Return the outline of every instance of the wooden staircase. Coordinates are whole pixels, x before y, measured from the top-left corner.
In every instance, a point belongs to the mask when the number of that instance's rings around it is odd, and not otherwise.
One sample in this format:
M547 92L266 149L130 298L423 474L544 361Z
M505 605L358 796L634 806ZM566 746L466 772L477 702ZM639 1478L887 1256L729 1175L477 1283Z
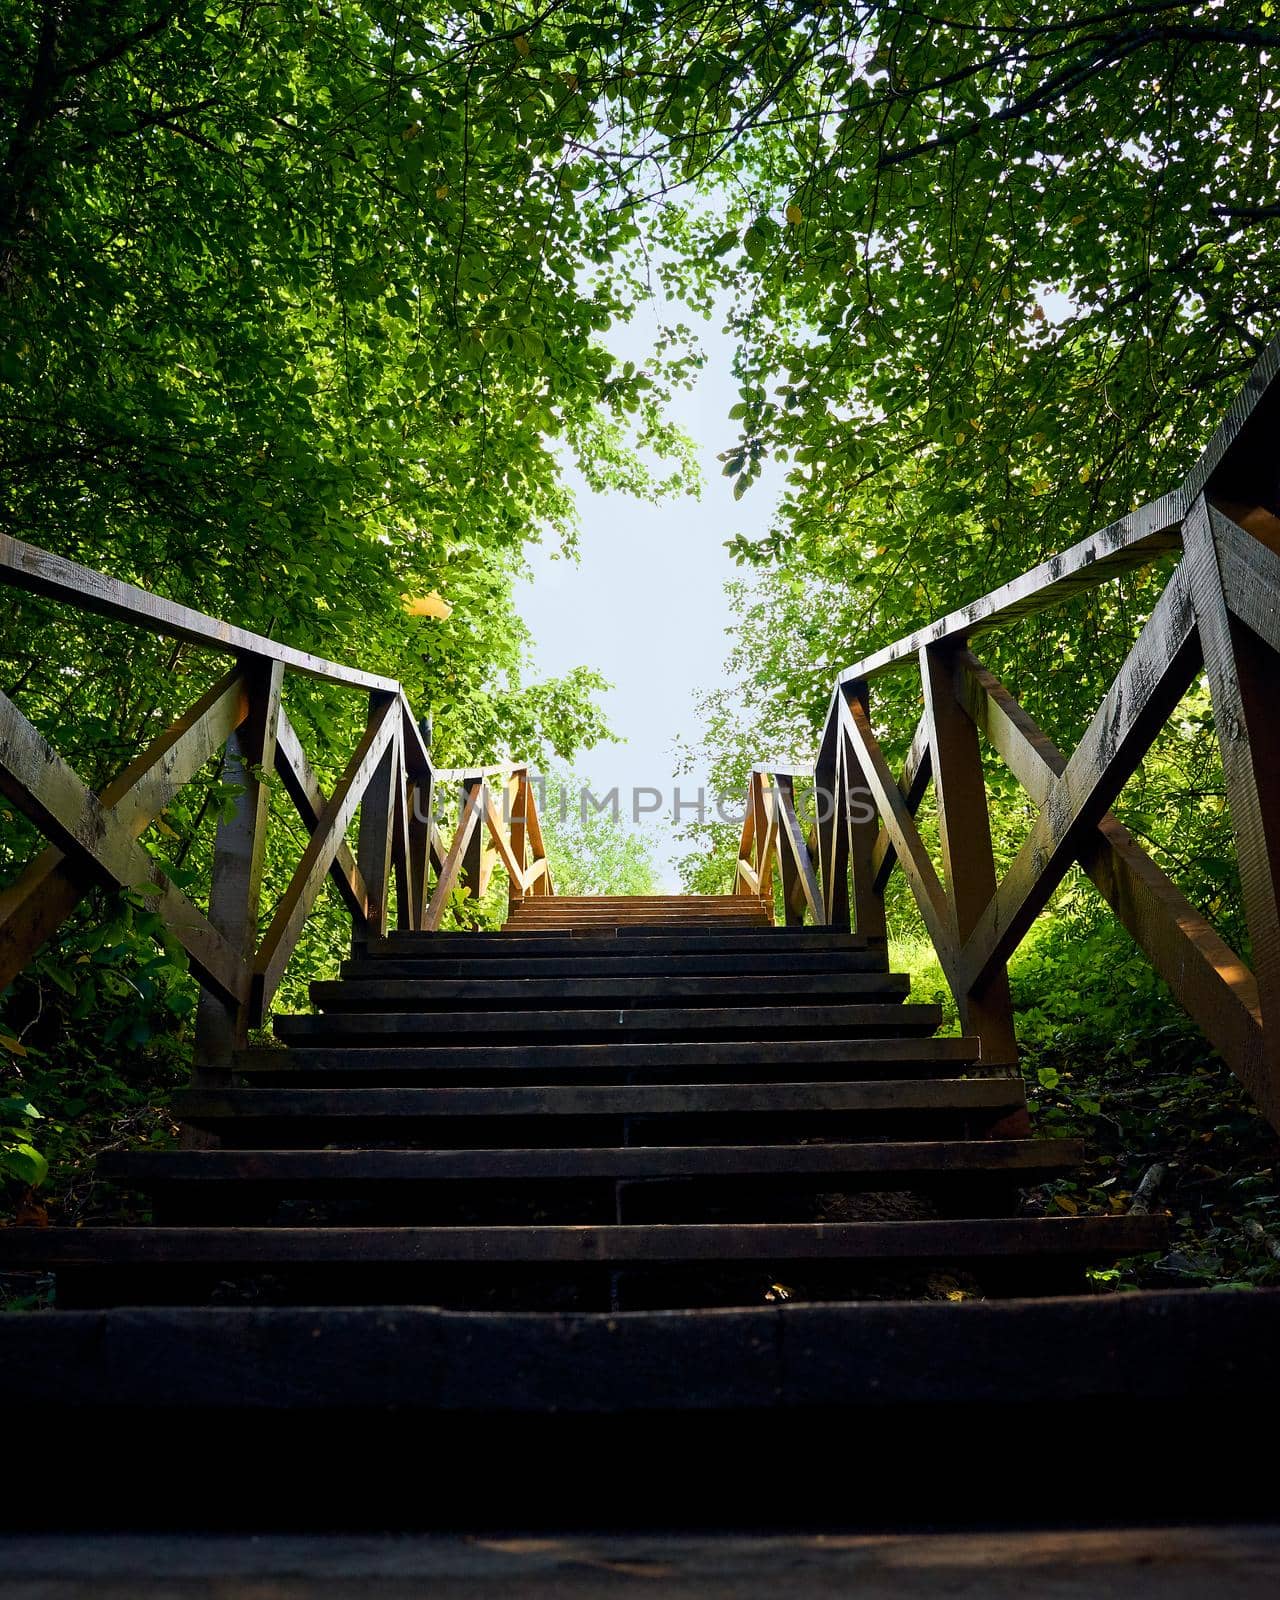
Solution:
M101 1173L152 1196L155 1225L0 1231L4 1263L54 1267L59 1305L429 1305L486 1310L582 1311L766 1304L772 1301L1028 1294L1080 1286L1084 1267L1162 1246L1163 1218L1020 1215L1019 1190L1067 1171L1083 1157L1078 1142L1030 1137L1022 1082L1011 1068L983 1066L975 1040L936 1037L939 1008L907 1001L907 978L888 972L885 951L848 932L773 927L764 902L746 897L568 898L527 898L500 933L394 933L360 947L337 981L312 984L317 1014L275 1019L284 1048L242 1051L224 1083L206 1082L179 1094L174 1108L201 1147L103 1156Z

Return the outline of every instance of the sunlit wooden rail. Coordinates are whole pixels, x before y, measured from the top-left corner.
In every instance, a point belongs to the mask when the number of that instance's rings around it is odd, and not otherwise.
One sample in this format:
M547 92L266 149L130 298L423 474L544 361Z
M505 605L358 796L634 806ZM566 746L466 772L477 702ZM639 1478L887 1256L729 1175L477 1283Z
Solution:
M1078 862L1184 1007L1276 1127L1280 1123L1280 580L1280 344L1265 353L1223 425L1182 485L1013 581L847 668L833 690L816 761L809 769L754 768L736 871L737 893L771 895L775 861L780 868L786 916L885 938L885 886L896 867L904 872L959 1008L964 1029L980 1037L987 1061L1012 1061L1015 1045L1006 963L1074 862ZM1211 693L1253 956L1252 971L1108 810L1203 666ZM1075 750L1064 754L981 660L976 637L1110 581L1125 571L1172 556L1173 568L1157 604ZM996 877L981 740L1008 766L1038 811L1030 832L1007 872ZM892 773L875 731L872 685L883 673L917 671L924 707L901 774ZM797 821L793 790L796 774L814 783L818 820L812 853ZM931 783L936 797L942 871L937 870L914 819Z
M553 892L533 792L525 766L452 772L435 769L401 684L290 648L0 534L0 583L233 657L231 669L96 795L6 695L0 694L0 789L50 843L0 895L0 990L13 981L95 885L137 890L185 950L203 989L197 1036L197 1060L207 1067L223 1062L265 1016L323 884L332 879L360 940L386 933L392 896L399 929L438 929L455 888L483 893L497 859L508 871L511 899ZM148 828L221 750L223 780L237 796L217 829L206 912L171 881L141 841ZM366 725L332 793L326 797L280 698L286 672L298 673L368 696ZM272 772L300 815L310 837L287 887L267 919L262 918L262 881ZM461 795L459 825L447 846L434 819L449 784L457 781ZM354 851L346 838L356 826Z

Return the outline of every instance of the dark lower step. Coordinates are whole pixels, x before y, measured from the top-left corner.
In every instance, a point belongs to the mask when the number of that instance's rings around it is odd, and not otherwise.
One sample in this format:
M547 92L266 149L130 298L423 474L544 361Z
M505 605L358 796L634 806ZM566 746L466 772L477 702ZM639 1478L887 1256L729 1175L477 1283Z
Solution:
M0 1263L12 1267L208 1265L254 1267L294 1264L366 1267L429 1264L750 1262L773 1263L802 1261L969 1262L1004 1257L1110 1259L1159 1249L1167 1245L1167 1221L1157 1217L1065 1217L1057 1218L998 1218L830 1223L680 1224L589 1226L178 1228L155 1227L13 1228L0 1230Z
M590 952L617 955L709 954L838 951L883 950L883 941L871 947L863 936L822 928L751 928L722 933L637 934L626 932L604 942L595 936L531 929L519 933L509 928L495 932L435 932L390 931L384 940L366 941L356 952L375 960L381 958L427 960L445 957L520 959L527 955L578 955L584 952L583 937L591 939Z
M944 1076L979 1060L979 1045L973 1038L881 1038L866 1039L779 1041L710 1041L694 1044L672 1042L589 1044L481 1045L475 1049L451 1046L340 1046L328 1049L304 1047L249 1049L235 1057L236 1072L278 1078L362 1079L392 1082L416 1079L484 1083L522 1077L545 1084L564 1077L603 1084L643 1074L647 1081L688 1081L692 1074L702 1081L727 1076L845 1080L891 1076Z
M537 1036L588 1041L650 1037L767 1039L864 1037L879 1034L926 1036L934 1032L943 1018L939 1006L894 1004L814 1004L801 1006L637 1007L488 1011L330 1013L323 1016L276 1016L274 1032L285 1041L312 1044L406 1040L417 1037L462 1043L479 1038L516 1042Z
M889 1003L902 999L910 989L907 975L882 972L842 974L777 973L764 980L740 975L580 976L485 978L345 978L338 981L314 981L310 986L311 1001L322 1010L454 1011L471 1006L515 1010L545 1006L603 1007L750 1006L764 994L777 1006L823 1001Z
M0 1315L0 1369L22 1376L7 1405L36 1407L45 1434L48 1412L69 1419L85 1408L111 1415L164 1407L199 1413L310 1413L326 1421L350 1407L412 1415L418 1428L444 1413L557 1415L595 1412L613 1426L620 1412L652 1412L660 1425L673 1413L749 1412L754 1430L773 1427L789 1408L816 1419L829 1447L830 1410L856 1406L865 1419L895 1406L983 1408L1095 1403L1104 1429L1124 1402L1153 1401L1178 1423L1188 1400L1214 1397L1250 1427L1261 1404L1275 1408L1274 1355L1280 1340L1280 1288L1227 1295L1185 1290L1031 1300L759 1306L741 1309L542 1316L405 1307L156 1309ZM960 1486L951 1454L939 1448L936 1416L925 1415L922 1432L910 1435L918 1469L940 1452L946 1468L934 1510L941 1513ZM1098 1435L1088 1432L1089 1476L1105 1492L1099 1508L1114 1517L1116 1483L1097 1471ZM1062 1554L1056 1545L1024 1570L1027 1595L1044 1594L1046 1586L1028 1577ZM755 1433L747 1467L759 1474L774 1457ZM1045 1514L1043 1477L1032 1473L1037 1518ZM859 1567L842 1593L858 1594L866 1553L859 1547ZM1248 1476L1273 1498L1255 1458L1246 1461ZM332 1489L333 1454L320 1451L325 1490ZM1058 1444L1080 1430L1080 1419L1064 1415ZM903 1481L894 1481L895 1521L904 1521ZM980 1593L969 1568L952 1593ZM1162 1472L1152 1478L1163 1504L1173 1485ZM1018 1477L1027 1478L1024 1451L1012 1453ZM53 1429L53 1445L65 1456L66 1434ZM198 1429L190 1434L194 1454L204 1448ZM104 1491L101 1477L87 1486L96 1498ZM1011 1454L1007 1435L997 1442L1007 1462ZM521 1458L524 1490L530 1487L527 1458ZM1227 1463L1208 1452L1213 1474ZM48 1505L48 1480L34 1486Z
M442 955L433 958L384 955L349 960L341 967L343 979L556 978L699 976L761 976L883 973L888 971L887 954L862 950L780 950L766 953L738 952L723 954L675 951L664 954L641 954L633 950L615 951L611 942L606 954L581 950L549 955L527 949L515 957L500 958L486 950L482 956Z
M634 1085L550 1085L426 1088L299 1088L192 1089L175 1093L171 1107L178 1118L192 1123L230 1119L349 1118L370 1119L481 1117L609 1116L614 1117L802 1113L820 1115L853 1112L1017 1110L1026 1104L1021 1078L982 1077L970 1079L886 1080L846 1083L819 1082Z
M304 1150L207 1150L111 1152L97 1159L99 1175L139 1185L230 1183L307 1185L322 1184L408 1184L440 1181L713 1178L772 1176L865 1176L877 1182L951 1174L1002 1173L1029 1184L1069 1170L1084 1159L1080 1141L1027 1139L843 1144L530 1149L416 1150L398 1149Z

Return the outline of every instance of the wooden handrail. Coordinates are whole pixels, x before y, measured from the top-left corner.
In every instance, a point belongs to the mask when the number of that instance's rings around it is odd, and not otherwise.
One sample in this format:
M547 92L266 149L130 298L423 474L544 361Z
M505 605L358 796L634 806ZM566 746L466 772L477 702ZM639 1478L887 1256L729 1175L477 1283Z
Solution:
M1274 466L1280 439L1280 347L1270 345L1206 452L1179 487L1022 576L841 671L833 690L817 760L808 770L767 764L753 769L737 866L736 892L772 896L773 857L783 870L785 917L856 928L873 942L885 939L884 890L895 869L903 870L967 1029L980 1038L985 1061L1010 1061L1016 1055L1006 963L1073 864L1077 862L1274 1126L1280 1127L1280 728L1273 710L1280 691L1280 488ZM1255 966L1251 971L1108 810L1203 666L1210 687ZM1181 552L1159 599L1076 749L1065 756L971 649L977 635L1049 607L1170 552ZM893 776L874 731L869 684L884 672L916 669L925 706L900 777ZM998 877L991 848L990 800L982 773L981 739L1005 762L1038 813L1010 869ZM817 865L811 876L792 800L793 780L811 776L818 794ZM937 871L914 820L930 784L936 798L943 870Z
M393 891L399 928L438 929L454 888L481 893L495 859L506 867L512 900L554 892L526 768L514 762L456 774L436 769L402 687L396 680L360 671L254 634L12 538L0 534L0 583L234 657L233 667L96 796L8 698L0 693L0 791L50 842L0 894L0 990L13 981L95 884L137 890L185 950L202 987L196 1042L197 1070L223 1070L251 1027L262 1023L322 885L332 879L360 940L385 933ZM140 842L148 827L221 749L224 781L237 793L230 812L217 829L207 915L172 882ZM366 727L332 795L326 797L280 699L286 671L368 694ZM257 935L272 772L308 830L309 841L260 941ZM481 809L465 809L452 845L445 847L433 816L441 782L459 775ZM520 821L495 804L490 779L506 773ZM494 850L466 856L484 821ZM358 816L356 851L345 837Z

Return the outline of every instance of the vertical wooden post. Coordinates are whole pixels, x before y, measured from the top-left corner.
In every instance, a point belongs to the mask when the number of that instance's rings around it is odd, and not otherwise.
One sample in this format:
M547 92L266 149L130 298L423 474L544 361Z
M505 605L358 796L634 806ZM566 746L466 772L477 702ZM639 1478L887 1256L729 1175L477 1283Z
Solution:
M955 645L924 646L919 653L926 723L930 747L951 934L957 949L963 945L996 892L996 876L978 730L958 698ZM970 991L956 996L964 1029L981 1039L983 1064L1014 1064L1017 1056L1007 970L1000 962Z
M815 768L815 798L819 847L819 870L827 925L845 931L850 930L849 867L849 838L843 815L844 805L844 765L838 716L834 712L828 719Z
M363 794L360 806L357 848L357 863L369 896L368 936L381 939L387 932L396 802L395 787L400 764L401 737L398 727ZM370 695L369 707L370 719L392 697L377 691Z
M750 802L754 817L754 839L755 861L758 879L758 891L769 907L770 915L774 916L773 864L773 840L775 836L770 830L768 802L766 798L765 779L763 774L753 772L750 779Z
M415 929L415 896L410 855L410 823L409 806L411 790L407 775L402 737L398 736L395 745L397 759L394 766L392 795L393 815L392 842L392 867L396 891L396 920L398 930Z
M422 927L427 897L433 793L431 779L418 778L409 782L408 795L409 808L407 860L410 898L412 903L411 927L418 930Z
M528 768L517 768L512 775L512 782L507 791L511 808L509 824L511 849L514 860L522 871L527 867L527 832L526 819L529 795ZM523 898L523 886L512 880L509 889L509 908L517 905Z
M800 883L799 870L790 849L782 841L779 845L778 851L781 873L785 925L789 927L803 925L803 893ZM791 774L775 773L773 781L779 793L785 796L794 812L794 783ZM781 839L780 826L776 836Z
M483 891L483 874L485 829L483 817L471 834L462 860L460 881L468 889L471 896L478 900ZM469 806L483 806L482 792L485 780L481 778L463 780L459 817L461 822L467 815Z
M887 944L887 926L883 893L875 884L874 853L878 832L878 815L858 757L848 739L841 736L844 780L841 787L842 825L847 831L847 846L852 882L855 931L876 948ZM869 700L867 684L863 681L840 688L847 701L857 700L865 710Z
M1280 1088L1280 727L1276 713L1277 686L1280 682L1280 656L1227 609L1217 550L1204 496L1199 497L1184 523L1184 544L1190 568L1192 597L1210 690L1226 788L1263 1023L1263 1048L1271 1083Z
M259 907L269 807L268 775L274 770L278 719L284 668L281 662L250 658L243 663L250 705L246 721L228 739L222 765L222 781L240 789L228 815L220 820L215 837L208 915L211 923L242 957L247 971L251 970L257 941ZM229 1068L233 1052L247 1041L248 1005L232 1008L210 993L201 992L197 1010L194 1059L196 1081L217 1082Z

